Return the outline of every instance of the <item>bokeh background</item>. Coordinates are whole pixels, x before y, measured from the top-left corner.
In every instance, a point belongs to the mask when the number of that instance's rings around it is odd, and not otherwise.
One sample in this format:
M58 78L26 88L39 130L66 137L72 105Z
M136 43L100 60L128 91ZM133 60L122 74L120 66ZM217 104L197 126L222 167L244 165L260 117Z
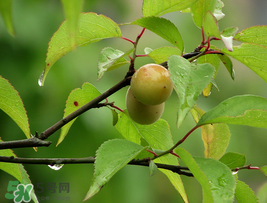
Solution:
M60 0L31 0L25 1L13 0L13 17L16 33L16 38L11 37L6 31L2 20L0 20L0 75L9 80L19 93L27 110L32 134L36 131L40 133L62 118L66 100L71 90L81 87L84 82L89 82L96 86L99 91L103 92L123 78L129 67L125 66L111 72L106 73L102 79L97 82L97 61L99 53L104 47L111 47L126 51L131 48L131 44L120 39L108 39L83 47L79 47L56 62L48 74L44 87L39 87L37 81L45 65L47 45L51 37L65 18ZM49 148L40 147L36 153L33 149L14 149L14 153L20 157L60 158L93 156L98 147L107 139L123 138L112 125L112 116L109 108L92 109L77 119L63 143L55 147L60 132L57 132L49 138L53 143ZM148 168L137 166L126 166L114 176L108 184L88 202L123 203L158 203L165 202L172 203L183 202L179 195L164 175L159 172L150 178ZM70 184L70 192L66 195L57 191L53 194L47 189L37 196L43 198L50 197L50 201L44 200L39 202L81 202L90 187L93 174L93 164L81 164L77 165L66 165L57 172L44 165L24 165L34 185L40 184L44 186L48 183L54 183L58 186L62 181ZM200 96L197 104L206 111L225 99L235 95L248 94L254 94L267 97L266 83L249 69L239 62L234 61L234 67L236 74L235 82L231 79L225 68L221 66L216 81L220 90L213 89L212 94L207 98ZM267 150L267 142L266 129L259 129L243 126L230 126L232 135L227 152L236 152L246 154L247 163L256 166L262 166L266 164ZM237 26L240 30L253 25L262 25L267 24L267 2L263 0L252 1L246 0L224 0L225 6L223 10L226 16L220 23L220 30L232 26ZM106 15L118 23L130 22L142 16L141 10L142 6L142 0L85 0L83 11L86 12L90 11ZM194 24L190 14L175 13L163 15L172 21L178 28L184 40L186 52L190 52L201 43L201 32ZM175 128L177 95L174 93L166 103L166 109L162 117L169 122L174 141L178 140L195 125L190 115L186 119L180 129ZM22 132L6 114L0 111L0 136L4 141L21 139L25 138ZM241 170L238 177L244 181L255 191L267 181L266 177L260 172L255 170ZM194 156L204 156L204 149L199 129L181 145ZM156 48L170 44L147 30L139 43L138 54L142 54L145 47ZM201 202L201 188L199 184L194 178L182 177L190 202ZM0 170L0 202L13 202L4 198L9 180L16 180L11 176ZM121 26L123 36L134 40L141 30L139 26ZM125 109L125 101L126 87L108 99L118 106ZM152 61L148 58L138 58L137 67ZM53 201L56 197L70 196L70 201ZM217 47L222 47L222 42L216 42Z

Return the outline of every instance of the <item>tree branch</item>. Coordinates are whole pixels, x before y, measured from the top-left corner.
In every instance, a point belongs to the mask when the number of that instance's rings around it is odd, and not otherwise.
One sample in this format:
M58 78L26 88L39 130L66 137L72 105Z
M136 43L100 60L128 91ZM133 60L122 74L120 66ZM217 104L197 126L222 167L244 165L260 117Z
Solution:
M41 140L36 137L31 137L33 138L25 139L21 140L9 141L0 142L0 149L6 149L17 148L34 147L48 146L53 142Z
M0 162L16 163L25 164L35 164L52 165L52 166L56 164L93 164L95 161L95 157L75 158L23 158L11 156L9 157L4 156L0 156ZM158 168L169 170L175 173L182 175L193 177L192 173L182 170L189 170L187 167L171 165L166 164L154 163L156 164ZM137 160L133 160L128 163L128 165L136 165L149 167L149 160L146 161L142 160L143 161Z
M48 138L51 135L62 127L69 122L83 113L89 110L89 109L97 107L98 103L105 99L119 90L126 86L130 84L130 81L131 77L127 77L103 93L99 96L89 102L74 112L70 114L56 123L36 137L40 138L38 139L44 140Z

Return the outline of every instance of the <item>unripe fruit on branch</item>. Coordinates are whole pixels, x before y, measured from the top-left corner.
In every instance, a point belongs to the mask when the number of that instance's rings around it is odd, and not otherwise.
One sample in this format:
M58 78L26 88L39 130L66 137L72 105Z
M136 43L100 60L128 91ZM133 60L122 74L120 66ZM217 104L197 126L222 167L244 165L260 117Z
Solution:
M156 64L146 64L137 70L133 75L131 81L131 89L133 94L136 98L139 101L144 104L149 105L156 105L160 104L164 102L168 99L172 92L173 88L173 84L171 80L169 71L167 69L160 65Z
M131 118L137 123L144 125L148 125L153 123L157 121L161 116L164 110L164 103L162 103L158 105L146 105L141 103L136 99L132 93L131 88L132 87L130 87L127 92L126 99L126 107Z

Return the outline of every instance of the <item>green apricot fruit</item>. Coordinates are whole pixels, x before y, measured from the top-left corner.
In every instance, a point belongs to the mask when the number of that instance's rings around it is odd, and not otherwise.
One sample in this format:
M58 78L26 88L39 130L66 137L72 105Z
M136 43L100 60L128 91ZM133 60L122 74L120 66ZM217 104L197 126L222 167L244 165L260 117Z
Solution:
M132 93L131 88L132 87L130 87L127 92L126 99L126 107L131 118L137 123L144 125L148 125L153 123L157 121L161 116L164 110L164 107L165 103L162 103L158 105L147 105L143 104L136 99Z
M156 105L160 104L164 102L168 99L171 94L173 90L173 84L171 80L169 71L167 69L160 65L156 64L146 64L138 69L133 75L131 81L131 89L133 94L139 102L140 102L146 105Z

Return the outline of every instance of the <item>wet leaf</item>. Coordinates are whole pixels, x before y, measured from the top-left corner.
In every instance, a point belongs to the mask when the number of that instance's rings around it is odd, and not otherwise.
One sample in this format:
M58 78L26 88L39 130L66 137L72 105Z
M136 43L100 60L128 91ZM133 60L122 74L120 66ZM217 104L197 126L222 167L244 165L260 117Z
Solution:
M89 199L100 191L101 188L122 168L133 159L141 152L145 149L141 146L127 140L115 139L114 140L110 140L103 143L99 148L96 153L95 170L92 183L90 188L84 199L84 201Z
M77 39L77 46L81 46L100 41L101 40L107 38L117 37L121 37L121 31L118 25L113 21L109 18L103 15L99 15L89 12L91 13L81 13L79 17L78 26L78 31L76 39ZM73 50L73 48L70 44L70 40L67 29L67 23L68 22L64 21L57 31L54 34L49 43L46 60L46 66L38 82L41 86L43 85L48 72L55 62L67 53Z
M127 139L131 139L139 142L142 137L149 145L154 151L159 151L166 150L170 148L174 145L168 123L164 120L160 119L156 122L150 125L140 125L131 120L128 115L126 109L124 113L119 113L119 119L118 123L116 127L123 136ZM166 175L175 188L180 194L184 201L184 202L188 202L187 196L180 176L176 173L174 173L168 170L158 169ZM178 165L178 161L176 157L169 154L158 158L154 161L157 163L161 163L173 165Z
M207 63L198 65L192 64L187 60L182 57L178 56L171 56L168 62L169 70L171 74L171 78L173 82L175 90L178 95L179 99L178 104L178 109L177 113L178 117L177 122L177 127L180 127L183 121L190 110L195 104L198 97L206 86L209 84L214 73L214 67L210 64Z
M204 172L208 179L214 202L217 203L231 203L233 202L234 194L236 183L235 179L232 174L232 171L226 166L222 163L216 160L212 159L207 159L199 157L195 157L195 160L198 165L203 172Z

